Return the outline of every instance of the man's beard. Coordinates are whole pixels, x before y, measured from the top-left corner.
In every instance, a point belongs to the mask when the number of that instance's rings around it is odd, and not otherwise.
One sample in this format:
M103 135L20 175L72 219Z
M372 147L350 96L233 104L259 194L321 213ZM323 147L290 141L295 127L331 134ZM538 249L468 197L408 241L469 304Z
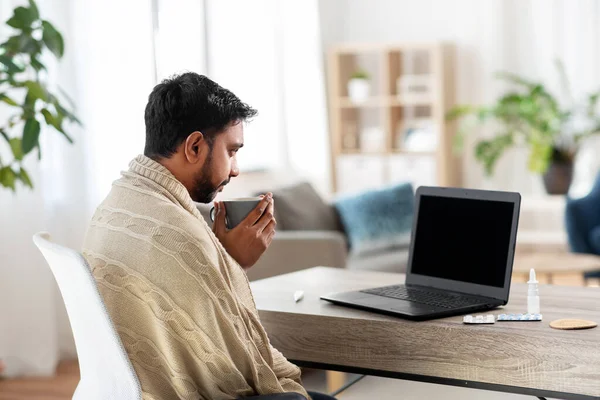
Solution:
M224 186L229 183L230 179L227 179L215 187L212 183L212 150L208 156L201 170L195 180L193 191L191 194L192 199L196 202L203 203L210 203L216 196L220 187Z

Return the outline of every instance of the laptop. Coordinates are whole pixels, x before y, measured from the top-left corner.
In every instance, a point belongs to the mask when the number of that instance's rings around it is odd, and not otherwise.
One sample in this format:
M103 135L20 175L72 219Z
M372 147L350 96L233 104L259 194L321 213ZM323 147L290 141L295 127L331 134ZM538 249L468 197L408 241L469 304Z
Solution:
M399 284L356 291L324 295L320 298L339 305L369 310L415 320L424 320L491 309L505 305L508 301L516 240L521 198L519 193L436 187L418 187L415 196L415 211L405 284Z

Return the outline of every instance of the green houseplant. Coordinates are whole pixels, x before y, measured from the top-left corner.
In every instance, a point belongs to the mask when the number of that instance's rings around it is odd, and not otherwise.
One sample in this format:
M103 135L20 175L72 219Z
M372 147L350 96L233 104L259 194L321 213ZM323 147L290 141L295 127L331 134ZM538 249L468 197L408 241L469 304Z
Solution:
M483 164L487 176L491 175L497 162L506 150L514 146L525 146L529 149L528 164L529 170L543 175L545 187L549 194L567 194L571 182L575 156L582 140L600 131L600 116L596 107L600 96L600 92L589 94L584 104L572 103L562 107L556 97L550 93L542 83L533 82L512 74L502 73L497 77L515 84L515 89L504 94L494 104L487 106L460 105L450 110L446 116L448 120L460 119L457 141L458 148L462 148L464 135L484 125L489 125L496 134L476 141L475 150L475 158ZM569 86L562 63L556 61L566 99L570 98Z
M49 22L41 18L34 0L29 0L28 6L15 8L12 16L5 23L14 30L14 34L0 44L0 114L3 118L0 122L0 139L10 150L10 157L0 158L0 186L15 191L17 181L32 188L33 184L23 165L25 157L37 149L38 158L42 158L39 140L42 125L48 126L59 132L72 144L72 140L63 127L67 121L79 123L77 117L64 105L56 94L51 91L47 82L47 69L43 62L45 56L51 54L58 59L62 58L64 51L64 43L61 33ZM70 101L64 92L58 89L66 100Z

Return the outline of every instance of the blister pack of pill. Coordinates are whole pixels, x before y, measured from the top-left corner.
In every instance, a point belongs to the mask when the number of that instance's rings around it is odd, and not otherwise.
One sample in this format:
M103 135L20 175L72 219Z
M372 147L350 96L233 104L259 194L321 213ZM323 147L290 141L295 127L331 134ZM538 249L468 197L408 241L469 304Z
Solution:
M468 324L493 324L495 323L495 319L494 315L490 314L488 315L468 315L463 317L463 323Z
M498 316L497 321L542 321L542 314L501 314L499 315Z

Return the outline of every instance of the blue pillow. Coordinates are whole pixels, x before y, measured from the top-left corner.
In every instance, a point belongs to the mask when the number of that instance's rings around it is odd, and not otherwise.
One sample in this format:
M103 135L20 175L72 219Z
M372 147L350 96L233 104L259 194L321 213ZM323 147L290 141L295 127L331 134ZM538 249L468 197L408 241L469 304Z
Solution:
M600 226L599 226L592 228L589 234L589 242L593 252L597 255L600 255Z
M409 244L414 212L414 197L413 188L410 183L404 183L392 187L364 192L356 195L341 198L334 203L348 238L350 247L353 254L359 254L401 246Z

